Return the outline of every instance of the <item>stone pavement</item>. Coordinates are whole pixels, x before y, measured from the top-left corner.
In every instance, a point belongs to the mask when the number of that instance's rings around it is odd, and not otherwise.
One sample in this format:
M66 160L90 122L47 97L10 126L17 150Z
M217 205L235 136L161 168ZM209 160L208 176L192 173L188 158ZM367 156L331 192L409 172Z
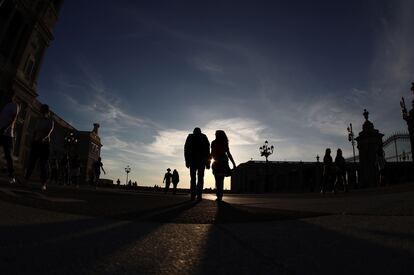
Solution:
M51 188L44 194L32 186L11 186L0 184L0 269L2 274L320 274L414 274L414 217L406 209L412 207L405 196L410 191L364 192L338 196L338 200L361 200L369 211L358 213L336 213L330 209L317 212L328 199L326 206L340 205L334 198L312 194L298 194L227 196L226 200L234 202L217 204L209 199L198 203L190 202L186 195L172 196L173 195L114 192L66 188ZM389 206L394 207L393 215L383 215L381 211ZM271 200L279 200L281 207L276 207ZM380 197L387 194L391 195L392 199ZM373 204L378 206L369 208Z

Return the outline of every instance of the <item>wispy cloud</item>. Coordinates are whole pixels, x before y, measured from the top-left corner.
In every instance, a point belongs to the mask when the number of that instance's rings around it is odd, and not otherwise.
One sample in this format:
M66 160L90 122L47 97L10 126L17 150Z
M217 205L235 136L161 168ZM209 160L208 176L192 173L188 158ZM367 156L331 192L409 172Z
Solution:
M166 157L178 159L183 159L183 149L185 140L188 134L187 131L172 129L166 129L160 131L156 134L155 139L148 147L148 150L156 155L161 158Z
M210 140L211 142L215 137L215 131L220 129L226 132L232 145L236 146L241 145L255 145L263 140L262 134L266 126L253 119L245 118L229 118L227 119L219 119L209 122L205 125L200 125L200 127ZM184 143L189 131L173 129L167 129L160 131L156 134L155 139L149 146L149 151L155 153L160 156L181 158L182 160Z
M126 102L120 98L112 91L108 89L102 80L102 77L88 66L80 62L78 65L83 74L83 79L77 82L76 80L69 80L61 77L56 80L62 95L75 111L82 113L83 116L104 124L109 129L113 130L126 129L132 127L151 127L155 128L159 126L148 118L143 118L130 113L125 110ZM72 92L76 89L77 93ZM78 97L74 97L75 93Z
M218 74L223 73L223 67L219 65L214 63L210 60L204 58L198 57L194 57L189 59L189 63L195 67L196 69L201 71L215 74L220 73Z
M402 95L410 99L410 84L413 80L414 72L414 53L413 49L414 41L414 18L412 15L414 8L414 2L401 0L393 2L395 7L392 14L387 10L386 15L382 15L377 25L374 53L374 57L372 63L372 87L371 100L376 109L380 109L382 114L382 127L390 131L394 131L399 130L405 126L401 118L398 102Z

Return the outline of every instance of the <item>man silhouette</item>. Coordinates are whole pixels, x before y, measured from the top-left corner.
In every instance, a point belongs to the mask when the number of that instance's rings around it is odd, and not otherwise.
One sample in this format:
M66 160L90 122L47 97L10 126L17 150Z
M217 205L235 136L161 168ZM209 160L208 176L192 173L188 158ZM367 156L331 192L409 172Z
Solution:
M205 168L210 169L210 144L208 139L206 135L202 133L200 128L196 127L193 131L193 133L188 135L185 144L184 149L185 161L186 167L190 169L191 196L191 200L195 200L196 194L198 202L202 200L202 195L204 180L204 174Z
M6 159L9 176L9 183L15 183L14 171L12 155L13 145L14 132L14 128L17 118L19 111L19 105L15 101L15 96L13 92L7 92L6 95L7 104L1 109L0 114L0 146L3 147L4 154L4 158Z
M25 180L28 181L30 178L38 160L40 165L41 179L42 185L41 190L45 191L48 178L49 156L51 135L54 129L54 122L50 115L49 105L42 104L40 108L40 112L41 116L37 119L36 124L34 128L33 135L33 140L31 146L31 150L25 176Z
M164 176L163 183L165 182L165 186L164 193L167 193L169 189L171 183L172 175L170 171L172 170L169 168L168 167L167 172Z

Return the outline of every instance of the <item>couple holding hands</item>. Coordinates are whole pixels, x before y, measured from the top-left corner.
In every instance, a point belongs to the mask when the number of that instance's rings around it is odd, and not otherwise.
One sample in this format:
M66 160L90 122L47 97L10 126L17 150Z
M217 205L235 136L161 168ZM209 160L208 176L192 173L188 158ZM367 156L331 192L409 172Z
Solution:
M210 169L210 161L215 178L216 186L217 201L221 201L223 196L224 178L231 175L231 170L228 162L231 161L234 169L236 165L229 149L229 142L226 133L222 130L217 130L215 134L216 138L211 144L211 152L210 149L210 143L206 135L202 133L200 128L196 127L193 132L194 133L188 135L184 148L184 151L186 167L190 169L191 195L191 200L196 200L201 201L204 182L204 174L205 168Z

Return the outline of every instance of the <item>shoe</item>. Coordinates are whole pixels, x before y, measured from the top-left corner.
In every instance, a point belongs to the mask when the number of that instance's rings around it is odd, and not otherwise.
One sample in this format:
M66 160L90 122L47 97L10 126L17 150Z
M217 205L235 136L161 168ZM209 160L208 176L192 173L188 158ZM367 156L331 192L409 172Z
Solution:
M41 188L42 191L46 191L46 189L47 189L45 184L43 184Z
M16 182L16 181L15 177L11 177L9 181L10 184L15 184Z

